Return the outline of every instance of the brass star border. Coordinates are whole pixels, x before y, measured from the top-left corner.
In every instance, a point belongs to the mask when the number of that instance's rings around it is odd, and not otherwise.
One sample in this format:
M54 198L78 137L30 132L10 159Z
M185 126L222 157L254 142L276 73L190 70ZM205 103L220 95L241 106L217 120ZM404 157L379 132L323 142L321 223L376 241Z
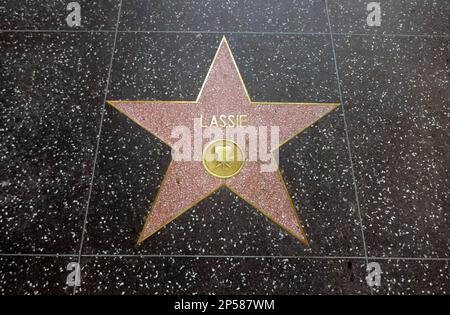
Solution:
M227 52L230 56L246 98L249 104L253 106L261 105L272 106L286 105L293 106L329 106L331 109L320 115L312 121L295 132L289 137L283 141L275 148L271 150L272 153L288 142L292 139L341 105L339 102L325 102L321 103L315 102L253 102L249 95L245 84L225 36L223 36L219 46L215 54L201 88L195 101L158 101L154 100L148 101L127 101L107 100L106 102L141 127L167 145L172 149L172 145L157 133L152 131L140 121L134 113L132 114L123 107L135 104L140 106L145 105L171 104L194 105L198 104L202 96L211 74L213 67L216 63L219 53L224 45ZM309 247L309 244L304 229L297 214L296 209L289 192L283 177L278 167L276 171L285 192L289 200L290 208L295 218L301 233L297 233L277 221L279 221L256 205L251 201L225 182L222 183L215 188L193 202L179 210L167 220L151 231L151 233L146 233L146 227L148 227L155 207L160 197L162 191L173 168L174 161L172 158L151 207L145 223L137 243L140 244L145 240L159 231L174 220L200 202L213 194L222 188L226 188L250 205L265 216L271 221Z

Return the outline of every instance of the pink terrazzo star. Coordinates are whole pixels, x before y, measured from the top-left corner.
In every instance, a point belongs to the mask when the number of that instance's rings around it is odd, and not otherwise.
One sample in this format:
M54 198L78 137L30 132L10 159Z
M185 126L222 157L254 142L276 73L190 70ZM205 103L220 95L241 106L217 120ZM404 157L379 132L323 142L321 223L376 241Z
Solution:
M251 102L227 42L224 36L196 101L108 101L108 103L167 144L172 147L179 138L171 138L171 131L177 126L194 127L194 120L201 116L207 119L215 115L247 115L248 126L279 126L279 140L282 144L337 107L339 103L289 103ZM209 174L200 161L178 161L172 160L151 209L138 241L140 243L215 191L222 187L226 187L239 196L279 226L307 245L308 241L298 218L296 210L290 197L281 174L278 170L271 172L261 172L261 161L246 161L240 173L230 179L220 179Z

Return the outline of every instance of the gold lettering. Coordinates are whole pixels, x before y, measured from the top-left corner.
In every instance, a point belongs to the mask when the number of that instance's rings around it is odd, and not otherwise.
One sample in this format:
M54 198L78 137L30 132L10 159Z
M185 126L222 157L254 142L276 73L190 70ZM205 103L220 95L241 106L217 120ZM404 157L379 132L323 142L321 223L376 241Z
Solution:
M201 128L205 128L209 126L204 125L203 122L203 115L200 115L200 126Z
M202 128L213 127L218 127L222 128L229 127L233 128L234 127L243 127L247 126L248 120L248 116L246 115L223 115L215 116L217 115L212 115L211 119L205 121L203 115L200 115L200 127Z
M234 127L237 126L237 123L234 115L229 115L228 117L229 125L230 127Z
M240 124L238 124L242 127L243 127L247 125L247 115L240 115Z
M220 122L219 127L221 127L222 128L227 126L227 123L225 119L226 119L226 115L221 115L219 116Z
M211 120L210 127L218 127L218 124L217 119L215 115L213 115Z

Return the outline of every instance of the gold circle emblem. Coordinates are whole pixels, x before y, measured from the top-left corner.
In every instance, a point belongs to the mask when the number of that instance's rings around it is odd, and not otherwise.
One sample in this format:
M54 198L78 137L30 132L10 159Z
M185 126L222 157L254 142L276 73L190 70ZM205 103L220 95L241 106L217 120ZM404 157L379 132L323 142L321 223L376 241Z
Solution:
M225 139L213 140L208 144L203 152L203 156L202 161L205 168L212 176L223 179L230 178L238 174L244 165L244 156L240 147L233 141Z

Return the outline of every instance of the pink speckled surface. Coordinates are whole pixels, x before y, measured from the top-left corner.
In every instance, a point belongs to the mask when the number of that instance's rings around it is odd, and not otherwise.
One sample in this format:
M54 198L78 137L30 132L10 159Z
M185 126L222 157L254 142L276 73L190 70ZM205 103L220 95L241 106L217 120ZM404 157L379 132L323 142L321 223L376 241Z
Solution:
M187 126L193 133L194 119L203 115L205 122L214 115L247 115L248 126L278 126L280 133L280 144L336 108L337 104L310 105L292 104L260 104L250 102L235 65L226 40L222 40L216 57L197 102L172 102L121 101L109 102L116 108L150 132L171 146L179 139L171 138L172 129L177 126ZM220 180L207 173L200 161L172 161L142 232L141 241L154 233L222 185L225 185L294 236L306 243L306 239L283 181L278 171L270 172L260 172L260 161L246 161L242 171L235 177L225 180Z

